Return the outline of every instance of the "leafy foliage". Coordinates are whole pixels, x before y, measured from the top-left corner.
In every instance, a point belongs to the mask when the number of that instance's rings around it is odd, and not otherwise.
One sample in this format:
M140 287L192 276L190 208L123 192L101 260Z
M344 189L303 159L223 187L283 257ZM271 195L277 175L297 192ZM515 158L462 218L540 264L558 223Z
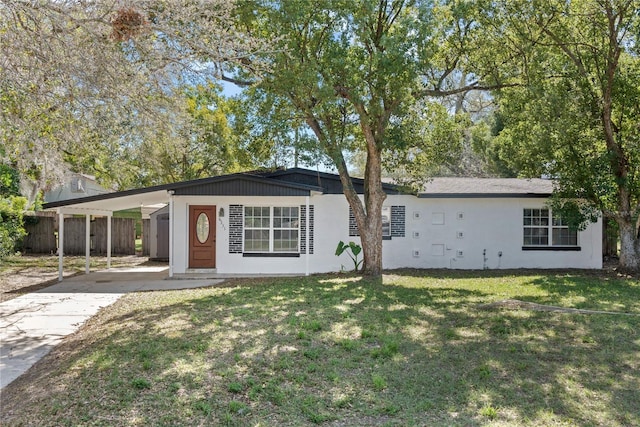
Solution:
M312 2L301 1L273 2L250 1L239 4L239 24L251 32L275 41L276 49L266 54L264 62L271 65L254 90L276 100L303 121L315 138L316 146L339 172L346 197L354 213L361 237L365 271L376 276L381 270L381 207L386 195L382 189L381 178L383 167L397 169L404 166L411 181L426 181L424 171L459 149L462 135L460 121L449 116L444 105L432 102L433 98L444 97L487 87L481 81L496 83L495 78L479 68L473 72L455 73L470 66L469 55L482 29L473 23L473 16L478 10L473 4L430 1L411 2L399 0L368 1L323 0ZM364 201L360 200L351 184L347 161L351 153L361 153L364 157L363 177L365 181ZM456 86L451 85L453 74L458 77Z
M144 144L177 142L181 145L188 144L190 133L183 130L193 125L194 117L190 115L183 94L174 89L188 85L193 86L214 78L224 78L226 71L266 46L248 35L239 36L237 30L228 24L233 4L225 0L195 2L187 0L171 1L141 1L127 6L117 2L81 2L63 0L55 2L5 2L0 10L0 54L4 60L0 64L0 140L2 144L1 156L17 167L25 183L34 187L30 199L39 191L61 183L68 168L96 175L103 185L126 188L149 181L147 164L135 162L138 149ZM207 129L203 129L204 139L208 139Z
M640 59L638 34L640 2L633 0L600 2L585 0L563 3L551 2L498 2L499 8L493 16L508 29L513 45L504 47L514 55L513 65L521 67L527 85L502 91L499 95L501 113L505 127L499 137L504 159L514 168L529 176L544 175L558 179L555 206L579 225L584 220L593 220L596 209L617 221L620 230L622 267L640 269L640 135L637 130L640 125Z
M358 271L363 261L364 260L358 260L358 257L362 250L361 246L352 241L347 244L340 240L336 249L335 254L337 256L339 256L346 252L349 257L350 257L354 264L354 271Z
M4 197L7 196L16 196L20 194L19 181L19 174L17 170L13 168L8 165L0 163L0 196Z
M0 260L14 254L21 243L22 239L26 233L24 229L23 214L27 204L27 199L19 196L7 196L9 197L0 196Z
M15 253L21 242L25 234L23 218L23 213L27 204L27 200L19 195L20 191L19 186L19 178L18 173L15 169L8 165L0 163L0 260Z

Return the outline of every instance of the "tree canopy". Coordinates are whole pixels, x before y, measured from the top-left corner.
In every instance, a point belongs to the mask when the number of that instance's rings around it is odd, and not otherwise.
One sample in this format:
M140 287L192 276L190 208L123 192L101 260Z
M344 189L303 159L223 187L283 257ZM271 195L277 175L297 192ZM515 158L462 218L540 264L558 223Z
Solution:
M216 78L226 78L226 70L236 66L266 45L237 31L231 23L232 3L225 0L209 1L141 1L128 5L118 2L89 1L81 2L63 0L54 2L4 1L0 7L0 119L1 156L5 162L17 168L36 192L60 181L68 165L79 169L90 168L103 182L125 170L122 166L130 163L131 150L144 142L161 141L169 135L176 140L186 135L179 132L187 122L193 125L194 117L187 100L173 102L179 93L175 88L187 84L192 85Z
M514 46L520 53L517 63L526 79L521 87L504 90L498 95L505 128L499 138L507 159L524 174L531 176L545 175L556 179L558 185L553 206L571 219L575 227L581 226L600 212L618 222L621 240L621 266L632 269L640 269L640 47L638 38L640 33L640 3L636 0L583 0L560 3L551 1L500 3L497 22L504 22Z
M363 247L365 272L374 275L380 274L382 267L381 209L386 196L380 184L385 160L409 167L409 171L424 172L424 167L415 167L421 162L436 162L448 154L448 148L459 143L461 130L442 104L434 103L433 99L504 85L480 66L471 70L470 53L481 39L480 28L473 16L479 10L470 4L433 1L371 0L361 2L320 0L276 2L264 1L243 2L240 8L242 21L250 33L273 39L277 47L263 59L270 67L256 89L286 102L313 132L318 146L339 172L347 200L354 212ZM357 151L365 154L364 174L365 188L364 201L359 198L351 183L346 154Z

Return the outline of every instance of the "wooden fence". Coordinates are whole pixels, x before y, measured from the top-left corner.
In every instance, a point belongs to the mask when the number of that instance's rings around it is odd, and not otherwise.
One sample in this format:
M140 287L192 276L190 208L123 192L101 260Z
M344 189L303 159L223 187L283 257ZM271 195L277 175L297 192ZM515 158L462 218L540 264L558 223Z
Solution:
M57 253L56 226L56 218L49 216L29 216L25 218L25 229L27 233L23 241L23 252L27 253L48 254Z
M112 227L111 234L112 238L111 249L112 254L117 255L135 255L135 239L136 235L135 224L135 220L128 218L112 218ZM65 218L64 235L64 253L68 255L84 255L86 238L85 231L85 218ZM92 254L101 255L106 255L107 249L107 217L101 217L91 221L90 230L90 250Z
M25 225L28 235L24 238L23 247L25 253L57 253L56 228L56 218L48 217L34 217L38 220L29 220ZM125 218L112 218L112 228L111 232L112 238L111 252L115 255L135 255L135 239L136 235L135 224L135 219ZM86 218L64 218L64 255L84 255L86 238L85 230ZM107 217L93 219L90 224L90 250L93 255L106 255L107 249Z
M150 256L150 219L143 219L142 222L142 256Z

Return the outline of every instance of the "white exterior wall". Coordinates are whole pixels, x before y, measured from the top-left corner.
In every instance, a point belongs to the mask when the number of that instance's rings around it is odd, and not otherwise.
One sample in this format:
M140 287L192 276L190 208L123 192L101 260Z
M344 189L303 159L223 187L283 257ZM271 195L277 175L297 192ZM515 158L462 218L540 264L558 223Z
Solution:
M602 225L601 220L578 233L578 245L581 251L541 250L523 250L523 209L528 208L544 208L546 200L542 198L429 198L420 199L404 196L390 196L385 204L404 204L406 208L406 237L383 241L383 252L384 268L391 269L404 267L427 268L479 269L542 268L573 268L596 269L602 268ZM441 218L445 220L443 224L437 224ZM414 219L414 213L419 215L419 219ZM462 215L463 219L458 219L458 214ZM414 232L420 235L414 237ZM486 259L483 254L486 249ZM457 251L462 251L461 257Z
M384 204L405 206L405 236L383 241L383 266L387 269L404 268L502 269L511 268L577 268L596 269L602 267L601 222L589 225L587 229L578 233L578 241L581 251L523 251L523 208L544 208L545 199L540 198L426 198L420 199L413 196L389 196ZM298 274L338 271L343 267L351 271L353 264L346 253L337 258L334 254L339 240L359 242L359 237L349 237L349 208L344 195L317 195L309 197L309 204L314 206L314 254L302 254L298 257L245 257L241 254L229 254L229 204L248 206L299 206L307 204L304 197L174 196L174 273L180 274L188 271L188 205L216 205L216 212L224 207L225 217L216 219L216 272L223 274ZM434 217L444 219L444 224L434 224ZM457 219L460 212L464 219ZM441 248L443 255L436 255ZM414 212L420 217L414 219ZM486 262L483 254L486 249Z
M310 274L323 272L340 271L342 264L347 269L351 269L352 263L345 253L341 258L335 256L335 250L340 240L349 241L348 230L348 205L343 195L318 195L309 197L309 204L314 206L314 254L302 254L298 257L245 257L241 254L229 254L229 204L236 204L246 206L306 206L306 197L248 197L226 196L174 196L174 273L179 274L187 272L188 266L188 205L215 205L217 213L222 206L225 212L225 218L216 218L216 272L222 274L307 274L307 268ZM309 257L309 263L305 257Z

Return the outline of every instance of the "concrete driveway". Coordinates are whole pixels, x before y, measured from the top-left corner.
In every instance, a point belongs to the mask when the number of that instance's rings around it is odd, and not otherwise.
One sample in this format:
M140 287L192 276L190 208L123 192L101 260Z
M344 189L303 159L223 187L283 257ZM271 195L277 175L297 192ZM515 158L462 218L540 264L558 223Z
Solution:
M135 268L113 269L67 278L62 282L29 294L4 302L0 304L0 390L27 370L53 348L66 336L76 331L101 308L111 305L123 295L130 292L160 290L172 290L204 287L223 282L219 279L168 280L168 267L133 267Z

